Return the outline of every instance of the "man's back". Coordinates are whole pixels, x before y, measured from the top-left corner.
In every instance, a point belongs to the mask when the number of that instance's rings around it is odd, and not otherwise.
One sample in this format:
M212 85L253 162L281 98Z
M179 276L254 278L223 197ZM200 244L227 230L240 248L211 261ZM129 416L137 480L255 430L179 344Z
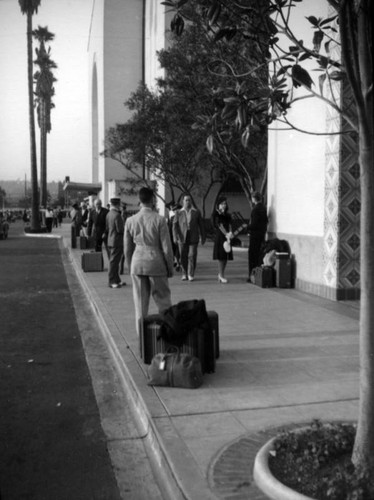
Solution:
M108 246L113 247L118 247L123 245L123 232L124 230L123 221L119 212L115 209L111 209L106 217L106 228L108 235Z
M131 274L160 276L172 274L173 266L173 255L169 233L165 218L161 216L150 208L143 207L138 213L127 219L125 227L125 258L130 270Z

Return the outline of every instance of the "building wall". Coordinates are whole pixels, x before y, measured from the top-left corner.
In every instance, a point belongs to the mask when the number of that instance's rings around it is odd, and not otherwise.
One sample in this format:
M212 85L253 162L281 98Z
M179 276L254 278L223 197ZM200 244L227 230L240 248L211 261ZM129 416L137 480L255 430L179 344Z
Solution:
M143 77L143 0L95 0L93 7L89 43L89 51L91 79L92 127L92 181L101 183L103 187L101 197L106 204L110 197L119 193L113 193L109 186L116 186L110 180L123 180L129 175L123 166L113 160L99 156L104 148L105 131L111 126L124 122L131 116L124 104L132 92L136 90Z
M309 136L293 131L281 131L273 125L269 133L269 181L268 204L270 220L269 235L289 240L296 263L296 286L300 289L332 299L358 298L359 294L359 230L360 208L359 175L357 152L357 137L340 133L347 128L337 112L316 98L309 98L297 102L287 116L288 120L297 127L315 133ZM317 13L321 16L329 16L328 3L323 0L307 0L297 7L299 17L296 31L305 42L312 31L305 17ZM348 113L354 113L353 99L349 89L336 82L331 89L338 104ZM340 58L339 44L331 43L330 48L334 58ZM319 73L310 71L317 88ZM298 98L303 95L301 89L296 89L294 97ZM330 94L330 90L326 85L324 91L327 98Z
M324 258L324 209L325 187L326 136L318 135L327 128L326 122L327 110L323 102L314 98L299 99L292 107L287 116L288 121L307 134L296 130L281 130L290 128L282 124L272 124L269 131L268 152L268 192L269 236L288 240L295 259L296 271L296 286L314 292L323 284ZM318 11L318 15L323 16L326 9L326 2L322 0L308 0L297 6L297 23L295 30L308 46L314 34L304 16L314 14ZM301 87L294 91L294 98L301 98L307 94Z

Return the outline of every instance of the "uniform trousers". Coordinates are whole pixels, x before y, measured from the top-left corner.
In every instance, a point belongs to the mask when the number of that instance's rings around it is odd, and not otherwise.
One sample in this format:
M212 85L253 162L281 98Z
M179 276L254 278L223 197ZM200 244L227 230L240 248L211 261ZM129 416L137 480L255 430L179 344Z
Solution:
M171 294L169 286L169 282L167 276L156 276L138 275L132 274L131 277L133 285L133 296L135 312L136 328L138 336L143 334L143 320L148 314L150 301L150 297L152 297L160 313L171 307Z
M108 275L109 285L116 284L120 284L121 280L119 273L119 268L122 255L124 250L122 245L121 247L108 247L109 253L109 264Z

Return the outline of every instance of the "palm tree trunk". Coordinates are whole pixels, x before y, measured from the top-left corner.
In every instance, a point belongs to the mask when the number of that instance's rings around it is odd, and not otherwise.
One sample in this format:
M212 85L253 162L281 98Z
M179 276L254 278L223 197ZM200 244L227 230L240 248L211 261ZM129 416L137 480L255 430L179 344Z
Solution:
M40 131L40 166L41 188L41 205L46 208L47 202L47 141L46 118L46 104L43 98L40 103L40 118L41 122Z
M27 15L27 48L28 70L28 86L29 108L29 120L30 142L31 164L31 188L32 192L31 215L31 231L40 231L39 208L38 183L37 170L37 160L36 149L35 128L34 104L33 81L33 65L32 42L32 14L28 12Z

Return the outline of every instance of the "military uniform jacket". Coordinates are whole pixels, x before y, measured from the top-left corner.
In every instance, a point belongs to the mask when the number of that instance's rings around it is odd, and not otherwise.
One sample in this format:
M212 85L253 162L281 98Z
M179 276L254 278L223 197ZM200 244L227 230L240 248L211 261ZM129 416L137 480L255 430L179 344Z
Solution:
M106 223L107 243L108 247L122 247L123 245L124 224L120 212L117 210L112 208L108 213L106 217Z
M173 252L167 223L165 218L148 207L143 207L138 213L126 220L124 238L124 248L125 260L131 274L153 276L167 276L171 277L173 274Z

